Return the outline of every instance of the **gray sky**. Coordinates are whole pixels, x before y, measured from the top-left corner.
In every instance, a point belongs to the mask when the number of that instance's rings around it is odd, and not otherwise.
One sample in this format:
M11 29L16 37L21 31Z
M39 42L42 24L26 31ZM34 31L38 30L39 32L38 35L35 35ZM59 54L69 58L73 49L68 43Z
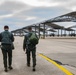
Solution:
M8 25L10 28L10 30L13 30L24 27L25 26L41 22L45 20L47 20L61 15L74 11L76 11L76 0L0 0L0 33L3 29L3 26L6 25ZM70 23L64 24L66 23L60 23L58 24L63 25L65 24L65 28L66 27L76 24L74 23Z

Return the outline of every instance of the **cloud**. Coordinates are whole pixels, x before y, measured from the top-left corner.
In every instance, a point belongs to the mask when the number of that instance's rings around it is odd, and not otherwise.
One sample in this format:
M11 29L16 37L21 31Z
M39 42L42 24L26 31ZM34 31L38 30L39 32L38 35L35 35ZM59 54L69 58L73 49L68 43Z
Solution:
M28 17L24 20L32 20L37 19L37 17Z
M1 2L0 9L0 19L11 17L13 17L15 15L20 13L20 12L29 10L31 7L27 5L26 5L23 3L12 1L6 1L2 3Z
M41 7L42 6L43 7L47 7L56 6L60 3L56 2L52 2L52 3L48 1L50 0L43 0L45 1L41 0L17 0L16 1L24 3L30 6ZM12 0L14 1L16 0L14 0Z
M0 6L4 1L6 0L0 0Z
M31 7L23 3L12 1L7 1L9 0L6 1L2 3L1 2L0 9L0 14L2 15L11 14L15 14L20 12L24 10L29 10ZM4 14L1 14L2 13Z
M55 17L71 12L76 10L76 0L65 0L67 1L61 0L0 0L0 28L6 24L10 26L11 27L13 28L11 29L16 29L24 26L33 24L41 22Z
M59 6L70 10L72 11L76 11L76 0L65 0L67 1L61 0L53 0L53 1L61 3L59 5Z
M11 14L7 14L9 15L2 15L1 14L0 19L6 18L9 17L7 18L14 16Z

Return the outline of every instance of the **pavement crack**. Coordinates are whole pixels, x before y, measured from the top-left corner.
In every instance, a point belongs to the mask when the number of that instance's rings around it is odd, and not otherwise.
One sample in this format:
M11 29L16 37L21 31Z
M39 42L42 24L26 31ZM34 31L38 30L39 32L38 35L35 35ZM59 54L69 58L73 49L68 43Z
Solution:
M52 60L55 61L57 64L62 65L66 65L71 67L76 68L76 66L68 64L64 64L61 62L57 60Z
M75 68L76 68L76 66L67 64L62 64L65 65L69 66Z

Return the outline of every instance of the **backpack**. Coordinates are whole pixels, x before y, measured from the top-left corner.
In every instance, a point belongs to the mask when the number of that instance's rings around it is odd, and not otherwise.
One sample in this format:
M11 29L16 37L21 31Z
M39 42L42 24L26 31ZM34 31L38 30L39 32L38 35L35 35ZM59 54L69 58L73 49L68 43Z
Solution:
M12 43L11 38L11 33L7 31L4 31L2 34L2 41L1 39L2 44L11 44Z
M28 39L30 43L34 45L38 44L39 39L38 38L36 34L35 33L31 33L31 35Z

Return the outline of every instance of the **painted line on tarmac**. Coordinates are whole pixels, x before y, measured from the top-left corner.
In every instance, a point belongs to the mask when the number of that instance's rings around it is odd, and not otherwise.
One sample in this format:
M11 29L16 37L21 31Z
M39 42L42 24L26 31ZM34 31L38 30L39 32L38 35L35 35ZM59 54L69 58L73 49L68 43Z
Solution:
M39 54L39 56L43 57L45 59L50 62L56 66L65 73L67 74L65 75L75 75L62 66L58 64L54 61L46 56L42 54Z

